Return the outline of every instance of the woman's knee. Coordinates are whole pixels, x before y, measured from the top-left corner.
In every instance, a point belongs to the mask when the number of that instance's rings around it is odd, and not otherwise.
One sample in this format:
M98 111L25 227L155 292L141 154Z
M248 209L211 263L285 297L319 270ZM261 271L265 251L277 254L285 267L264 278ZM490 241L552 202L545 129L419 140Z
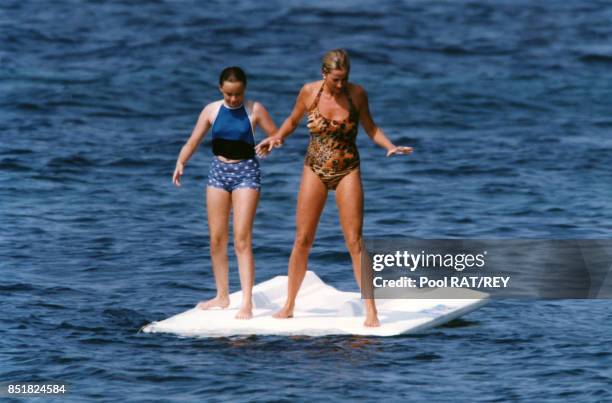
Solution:
M361 253L362 249L362 236L358 234L354 234L356 235L349 235L345 237L345 241L347 248L348 249L350 253Z
M298 232L297 231L295 240L294 245L295 248L305 249L309 249L311 248L313 243L314 243L314 234L311 234L303 232Z

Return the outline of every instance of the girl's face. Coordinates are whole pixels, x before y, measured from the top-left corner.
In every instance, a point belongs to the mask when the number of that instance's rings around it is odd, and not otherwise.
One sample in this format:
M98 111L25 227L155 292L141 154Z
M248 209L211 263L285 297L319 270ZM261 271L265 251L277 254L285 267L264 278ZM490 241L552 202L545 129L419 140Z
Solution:
M244 102L245 87L244 83L237 81L224 81L221 87L220 85L220 90L223 95L225 104L232 108L239 107Z
M348 72L343 69L333 69L328 73L324 75L324 81L326 86L328 90L332 95L336 95L342 92L346 86L348 81Z

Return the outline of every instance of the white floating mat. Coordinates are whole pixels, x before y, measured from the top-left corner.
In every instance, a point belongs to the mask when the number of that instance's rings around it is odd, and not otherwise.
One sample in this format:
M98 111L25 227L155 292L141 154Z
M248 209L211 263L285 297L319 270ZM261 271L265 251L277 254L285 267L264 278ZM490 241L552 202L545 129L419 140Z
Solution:
M231 293L230 306L226 309L203 310L194 308L161 321L148 324L142 330L148 333L171 333L184 336L194 336L217 337L241 335L295 335L314 336L337 335L360 335L391 336L425 330L445 323L485 305L489 294L465 289L460 290L463 298L467 295L471 299L442 299L435 296L447 295L443 289L431 289L429 299L377 299L376 303L381 327L364 327L364 308L360 293L340 291L324 283L314 272L308 271L303 282L297 298L293 319L276 319L271 316L284 305L287 289L287 276L278 276L257 285L253 288L254 316L249 320L234 319L242 300L242 292Z

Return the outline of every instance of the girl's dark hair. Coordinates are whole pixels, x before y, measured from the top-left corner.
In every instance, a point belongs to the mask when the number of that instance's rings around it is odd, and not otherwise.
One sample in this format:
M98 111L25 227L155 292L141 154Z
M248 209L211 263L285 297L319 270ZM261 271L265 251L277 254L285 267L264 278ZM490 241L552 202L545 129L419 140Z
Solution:
M219 85L222 86L224 81L237 82L242 82L246 88L247 82L247 78L245 73L240 67L234 66L226 67L221 73L219 79Z

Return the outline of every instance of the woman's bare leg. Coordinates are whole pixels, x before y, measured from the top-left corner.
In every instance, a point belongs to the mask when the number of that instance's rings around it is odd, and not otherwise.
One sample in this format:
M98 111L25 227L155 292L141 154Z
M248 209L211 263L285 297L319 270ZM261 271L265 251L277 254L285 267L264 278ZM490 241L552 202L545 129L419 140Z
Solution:
M361 279L361 256L363 244L362 239L363 215L363 193L359 168L355 169L341 180L336 190L336 200L340 221L345 239L346 245L351 257L355 277L359 287L362 288ZM378 318L374 299L365 299L366 315L364 325L370 327L380 326Z
M254 260L252 246L252 236L253 224L260 193L256 189L243 188L232 191L233 220L234 246L238 262L241 286L243 298L241 307L235 317L238 319L248 319L252 318L252 290L254 283Z
M206 201L210 243L210 252L217 291L216 297L212 299L198 303L196 307L202 309L209 309L213 307L217 307L226 308L230 304L229 295L229 285L228 274L229 268L227 250L229 217L231 206L231 194L223 189L208 186L206 192Z
M282 309L274 314L273 316L277 318L288 318L292 317L296 299L298 292L307 270L308 259L308 255L314 241L317 227L321 213L324 207L328 192L327 189L318 176L308 167L304 166L298 198L296 213L296 232L294 244L289 262L288 273L288 288L287 299Z

